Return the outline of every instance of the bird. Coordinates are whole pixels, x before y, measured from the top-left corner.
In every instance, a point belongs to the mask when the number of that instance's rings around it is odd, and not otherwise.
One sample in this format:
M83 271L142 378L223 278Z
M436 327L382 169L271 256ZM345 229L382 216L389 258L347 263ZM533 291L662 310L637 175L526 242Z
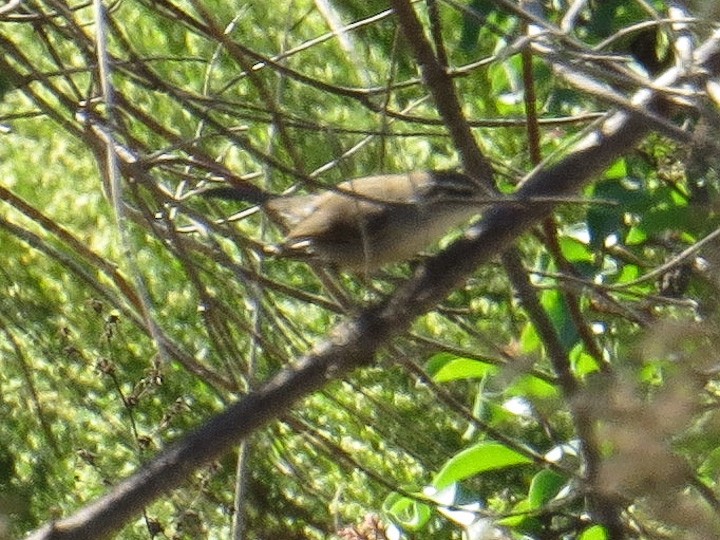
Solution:
M464 223L479 212L478 197L486 194L483 188L468 175L453 171L416 171L407 173L374 175L347 180L330 189L303 195L278 195L267 192L252 184L244 187L237 185L206 188L200 191L202 196L230 200L240 200L259 205L273 222L287 235L281 245L269 247L266 251L275 255L300 259L315 259L338 270L369 275L388 265L408 260L439 240L451 229Z

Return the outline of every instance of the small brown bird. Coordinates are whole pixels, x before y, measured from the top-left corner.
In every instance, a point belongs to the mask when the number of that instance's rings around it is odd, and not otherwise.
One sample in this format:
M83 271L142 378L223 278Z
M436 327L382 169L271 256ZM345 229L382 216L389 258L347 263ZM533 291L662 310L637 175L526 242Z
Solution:
M205 196L258 203L271 219L282 228L286 235L285 242L271 250L275 254L298 258L314 258L340 269L358 273L368 274L388 264L407 260L440 239L452 228L461 224L479 212L478 197L485 194L480 186L468 176L455 172L413 172L404 174L379 175L354 179L340 183L334 188L315 194L286 196L269 194L254 186L249 189L234 187L211 188L200 192Z

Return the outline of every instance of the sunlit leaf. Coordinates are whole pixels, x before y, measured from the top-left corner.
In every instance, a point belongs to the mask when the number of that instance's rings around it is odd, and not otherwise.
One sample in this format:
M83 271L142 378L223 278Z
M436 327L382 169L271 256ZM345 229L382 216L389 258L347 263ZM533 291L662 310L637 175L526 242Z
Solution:
M432 483L437 489L441 489L455 482L466 479L484 472L533 463L531 459L526 456L499 443L483 442L464 450L449 460L435 477Z
M599 525L595 525L586 529L578 536L578 540L609 540L610 538L605 528Z
M436 382L445 382L462 379L471 379L482 378L490 374L497 372L497 367L477 360L465 358L455 358L445 364L434 373L433 377Z
M556 497L562 488L567 483L567 478L553 471L545 469L536 474L532 479L528 495L529 507L536 509L541 508L546 504Z
M426 504L414 499L400 495L396 493L392 493L386 499L383 504L383 511L395 521L399 525L408 530L417 530L423 528L431 516L433 511L431 507Z

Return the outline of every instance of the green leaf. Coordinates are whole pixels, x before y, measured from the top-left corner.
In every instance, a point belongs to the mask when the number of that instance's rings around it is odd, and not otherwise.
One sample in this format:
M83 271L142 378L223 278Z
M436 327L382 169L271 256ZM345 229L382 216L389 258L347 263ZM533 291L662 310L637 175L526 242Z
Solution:
M628 175L627 163L625 159L621 158L611 165L611 167L606 170L604 175L603 175L606 180L614 180L626 178Z
M523 326L520 338L521 349L523 353L528 354L537 351L542 344L533 324L528 323Z
M539 509L556 497L566 483L567 479L563 476L555 472L545 469L536 474L531 482L528 494L529 507L532 509Z
M529 503L528 499L522 499L515 504L512 509L513 515L501 519L497 521L497 525L523 532L531 532L532 530L537 528L537 519L527 515L527 512L531 509Z
M432 485L439 490L448 486L455 482L489 471L497 470L532 463L530 458L499 443L489 442L482 442L459 453L447 462L433 480Z
M499 521L498 525L512 528L524 534L533 535L541 532L543 524L536 516L526 514L541 508L554 499L566 484L567 478L553 471L545 469L537 473L533 478L530 485L527 498L519 501L512 509L513 515Z
M526 374L518 378L509 389L510 394L531 398L534 398L542 400L556 398L560 396L559 388L550 382L530 374Z
M564 256L568 261L573 263L584 262L590 262L593 260L594 256L593 252L589 249L587 245L578 239L570 236L562 236L559 241L562 252Z
M470 379L480 379L486 376L497 372L497 367L477 360L458 357L444 364L441 368L437 370L433 376L434 382L447 382L455 380Z
M415 531L420 529L425 526L432 514L432 508L428 505L417 500L395 493L391 493L383 503L383 511L394 521L403 528Z
M570 356L574 373L581 377L599 371L599 366L595 358L590 355L581 345L572 350Z
M623 266L621 271L614 281L614 283L620 284L629 282L634 281L639 278L641 274L641 269L636 265L632 264L628 264Z
M635 227L631 227L629 231L626 236L625 243L628 245L636 245L644 243L648 239L646 231L641 228Z
M567 305L561 292L557 290L547 290L542 293L541 302L554 324L563 345L568 349L572 349L579 340L579 335L568 309Z
M582 532L578 538L578 540L608 540L609 536L605 528L599 525L594 525Z

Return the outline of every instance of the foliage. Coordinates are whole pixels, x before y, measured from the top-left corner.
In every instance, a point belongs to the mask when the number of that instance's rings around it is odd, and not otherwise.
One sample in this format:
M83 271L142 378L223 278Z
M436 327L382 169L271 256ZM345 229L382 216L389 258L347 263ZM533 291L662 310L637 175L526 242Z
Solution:
M92 5L40 0L0 14L0 121L6 129L0 149L0 243L4 257L0 303L0 510L6 517L6 537L18 537L93 500L171 443L311 350L338 322L385 298L415 270L415 260L367 277L328 274L305 262L267 258L261 247L282 237L259 213L226 220L246 207L204 200L196 191L219 182L251 182L271 192L314 191L347 178L382 172L458 168L462 162L396 18L383 2L219 2L123 0L108 5L101 25ZM712 122L683 110L683 120L697 135L690 143L656 133L618 159L580 195L515 244L541 310L532 310L502 260L480 267L436 309L420 318L368 367L328 386L282 414L231 454L193 473L182 488L165 495L122 531L121 538L299 538L578 538L592 540L615 537L618 530L636 538L713 538L720 530L718 491L717 272L717 139ZM556 163L616 100L559 79L545 58L520 55L529 24L511 1L428 2L415 5L429 37L434 23L441 29L433 44L448 69L474 134L494 166L498 188L511 193L540 156ZM666 2L590 2L571 18L576 2L539 2L547 35L576 71L628 96L669 63L679 31L668 23ZM563 354L557 354L538 320L546 318ZM690 26L698 41L710 34L708 21ZM116 169L106 156L109 143L118 159ZM453 230L435 251L462 234ZM715 108L708 99L696 111Z

